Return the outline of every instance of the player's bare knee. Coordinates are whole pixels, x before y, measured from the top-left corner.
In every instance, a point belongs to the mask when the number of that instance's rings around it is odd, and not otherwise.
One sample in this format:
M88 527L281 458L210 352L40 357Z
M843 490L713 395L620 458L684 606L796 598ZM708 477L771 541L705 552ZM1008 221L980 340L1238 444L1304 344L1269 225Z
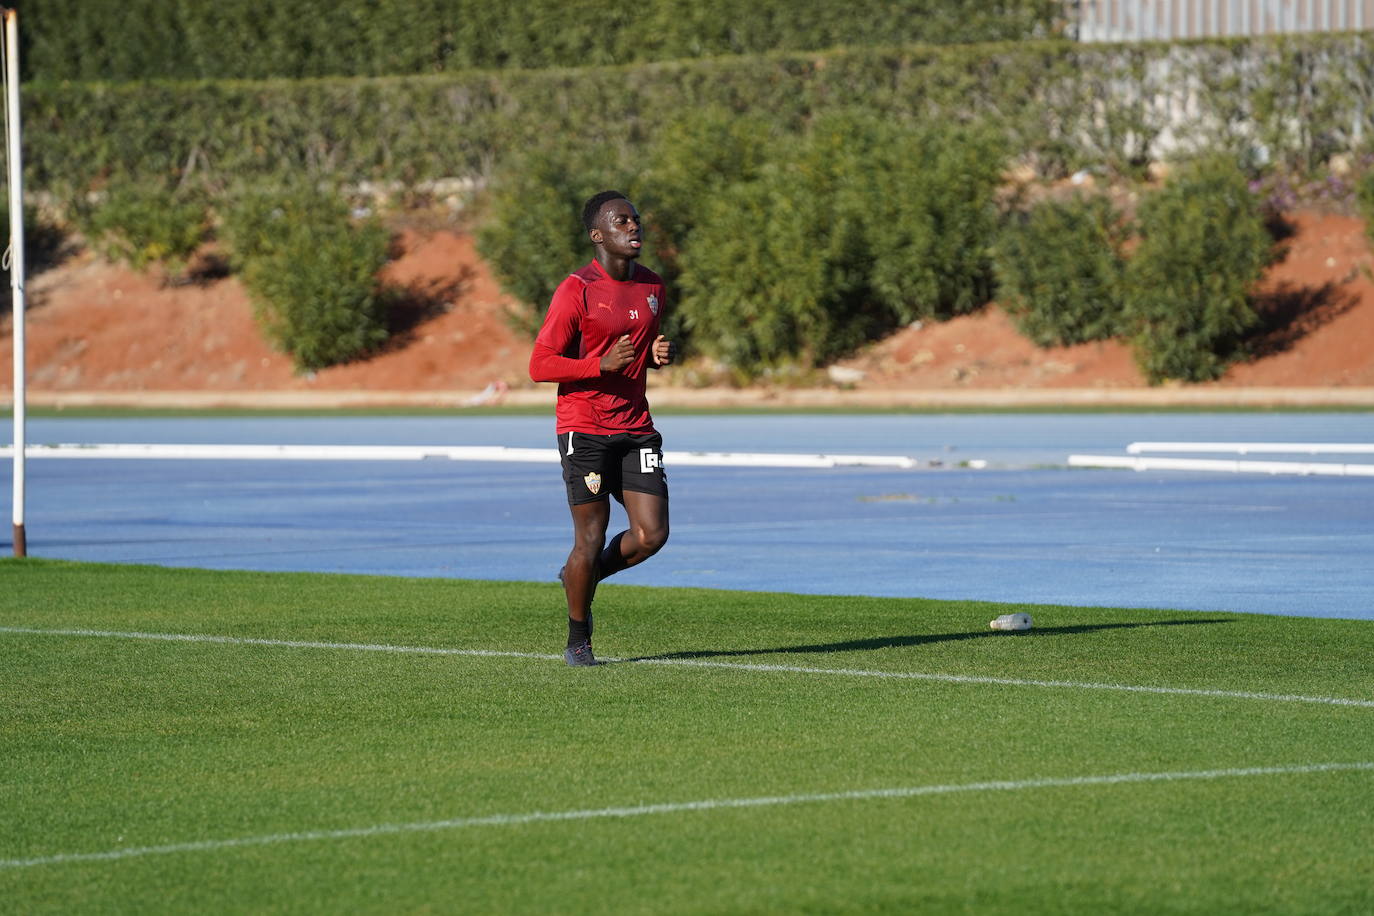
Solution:
M638 532L638 541L647 556L651 556L661 550L668 540L669 530L667 525L651 527L643 527Z
M594 566L600 553L604 547L604 538L590 537L585 538L580 537L575 540L569 559L570 563L582 566Z

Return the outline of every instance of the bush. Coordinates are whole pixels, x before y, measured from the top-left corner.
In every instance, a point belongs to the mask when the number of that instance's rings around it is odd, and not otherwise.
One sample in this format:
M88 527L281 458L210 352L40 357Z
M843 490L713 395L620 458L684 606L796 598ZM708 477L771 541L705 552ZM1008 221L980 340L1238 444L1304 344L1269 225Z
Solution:
M820 364L862 341L863 300L867 289L862 257L862 230L841 201L815 186L825 178L792 165L769 165L756 180L738 182L706 202L702 220L709 230L697 233L682 257L681 316L693 345L727 364L746 379L770 369Z
M269 339L292 358L298 372L312 371L360 357L387 339L390 297L380 286L376 275L388 258L391 236L376 217L352 220L348 203L340 194L297 187L278 193L257 192L241 195L231 201L223 223L234 263L253 299L257 317Z
M682 319L694 344L748 378L773 368L821 366L919 314L946 316L974 308L986 286L986 254L995 222L991 202L1000 157L986 155L971 135L958 131L931 133L888 123L866 114L850 112L821 117L801 138L782 138L775 144L766 166L716 193L704 206L698 229L690 234L681 259Z
M1168 379L1196 382L1220 378L1229 364L1242 356L1244 333L1259 322L1247 296L1269 262L1274 248L1257 200L1248 189L1246 177L1231 159L1213 157L1201 159L1141 202L1138 214L1139 243L1126 270L1126 309L1137 363L1152 385Z
M140 272L160 263L173 277L184 271L190 259L206 237L208 224L206 202L197 196L151 185L119 184L110 190L103 201L78 216L85 229L88 242L108 260L124 262Z
M703 203L699 230L692 233L681 258L681 316L693 345L728 365L744 379L770 370L821 365L865 340L875 325L868 276L872 261L864 246L865 160L870 153L874 120L848 116L831 116L819 120L805 136L780 138L767 153L767 163L755 173L743 175Z
M570 143L539 147L512 158L494 180L476 236L478 251L500 279L503 289L526 306L509 316L515 327L532 335L536 332L559 283L591 258L594 251L580 220L584 202L598 191L614 188L637 200L624 172L597 161ZM654 240L651 233L646 239L644 260L651 263Z
M1122 251L1129 232L1120 215L1105 197L1076 195L1067 199L1041 201L1026 212L1014 213L1000 235L994 255L996 277L1003 306L1015 320L1022 334L1040 346L1061 346L1114 337L1123 333L1123 286L1126 261Z
M689 245L692 232L704 223L702 215L710 200L734 183L755 178L769 159L780 131L765 115L737 113L717 104L683 113L652 137L645 158L647 169L642 173L640 202L666 282L673 288L678 280L678 257Z
M1003 156L988 135L963 130L924 132L864 112L842 111L818 117L804 134L781 132L762 116L742 116L711 106L683 114L652 139L633 169L595 138L543 145L513 159L492 186L478 233L478 247L511 294L529 306L520 325L533 331L557 284L592 252L577 216L586 197L604 187L617 187L635 200L647 222L645 264L663 274L671 292L663 330L685 347L697 347L748 378L773 368L819 366L915 316L950 316L984 302L989 284L988 251L996 224L992 198Z
M876 138L870 171L874 180L868 232L874 260L872 282L875 293L898 321L905 323L917 318L944 319L972 311L987 301L991 291L991 251L998 225L994 194L1007 153L1002 142L986 130L956 128L939 130L886 130Z

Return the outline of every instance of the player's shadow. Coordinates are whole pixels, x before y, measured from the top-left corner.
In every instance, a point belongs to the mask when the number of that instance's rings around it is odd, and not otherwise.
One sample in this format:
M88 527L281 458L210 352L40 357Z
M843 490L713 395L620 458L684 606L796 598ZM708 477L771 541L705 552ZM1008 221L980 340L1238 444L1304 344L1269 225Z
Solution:
M1054 627L1039 627L1020 632L986 631L880 637L824 643L768 648L721 650L690 650L627 658L624 662L701 659L723 657L741 657L782 654L822 654L921 646L942 643L997 637L1038 638L1088 633L1097 631L1169 626L1186 626L1231 623L1231 618L1191 618L1149 622L1123 622Z

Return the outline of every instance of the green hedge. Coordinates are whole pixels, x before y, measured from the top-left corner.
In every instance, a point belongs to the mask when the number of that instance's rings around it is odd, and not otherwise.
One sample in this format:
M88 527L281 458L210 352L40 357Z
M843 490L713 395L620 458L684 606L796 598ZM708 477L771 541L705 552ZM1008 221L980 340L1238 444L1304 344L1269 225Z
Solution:
M24 87L28 187L62 192L111 176L227 185L232 179L277 180L302 174L347 183L382 179L413 183L445 177L489 176L499 163L519 150L555 143L572 144L643 167L643 151L686 110L716 108L761 119L771 132L795 132L820 113L859 106L886 118L922 123L983 123L1000 133L1008 149L1049 176L1101 165L1123 173L1140 167L1166 126L1169 105L1187 99L1195 109L1174 127L1180 147L1248 152L1262 145L1270 156L1299 165L1313 165L1334 148L1354 148L1356 128L1374 137L1374 76L1366 39L1357 35L1307 35L1178 45L1089 46L1042 42L946 47L923 46L750 56L623 67L536 71L475 71L428 77L247 82L37 83Z
M909 42L958 43L1019 39L1056 32L1064 7L1056 0L645 0L632 5L594 0L519 0L515 2L478 2L474 0L220 0L198 3L159 0L41 0L23 11L25 77L44 80L249 79L423 74L481 68L531 68L601 66L713 56Z

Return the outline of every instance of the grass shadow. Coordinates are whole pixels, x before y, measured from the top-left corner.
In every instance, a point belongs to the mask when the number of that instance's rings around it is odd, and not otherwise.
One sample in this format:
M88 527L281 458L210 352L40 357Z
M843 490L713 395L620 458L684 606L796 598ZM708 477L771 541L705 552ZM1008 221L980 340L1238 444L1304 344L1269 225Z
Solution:
M1265 229L1274 244L1274 259L1278 261L1286 257L1288 252L1288 242L1296 236L1298 228L1296 222L1287 217L1280 209L1266 209L1263 220Z
M207 287L230 276L234 272L229 259L224 253L214 250L207 250L196 253L182 273L168 279L165 285L174 287L182 286Z
M61 265L79 251L81 245L59 229L40 222L26 228L24 275L29 278ZM4 267L4 280L0 284L0 315L7 314L13 311L13 293L8 260ZM41 304L40 297L25 300L26 309Z
M1314 287L1283 283L1273 290L1255 297L1252 303L1260 322L1246 335L1246 346L1251 359L1259 359L1286 351L1304 337L1355 307L1360 300L1356 294L1329 280L1320 286Z
M780 654L824 654L855 651L870 651L889 648L912 647L993 637L1040 638L1050 636L1064 636L1108 630L1131 629L1150 627L1207 625L1234 622L1229 618L1190 618L1152 622L1126 622L1038 628L1019 632L987 631L878 637L829 643L822 643L759 649L713 650L698 650L674 652L623 659L623 662L700 659L724 657L743 657Z
M391 335L382 350L400 349L413 342L417 328L423 323L448 311L472 284L475 273L472 267L463 267L458 276L417 281L391 289L387 313L387 325Z

